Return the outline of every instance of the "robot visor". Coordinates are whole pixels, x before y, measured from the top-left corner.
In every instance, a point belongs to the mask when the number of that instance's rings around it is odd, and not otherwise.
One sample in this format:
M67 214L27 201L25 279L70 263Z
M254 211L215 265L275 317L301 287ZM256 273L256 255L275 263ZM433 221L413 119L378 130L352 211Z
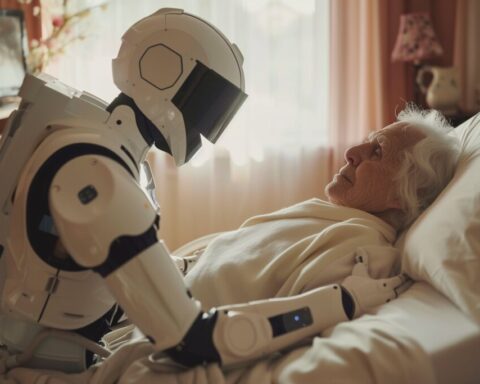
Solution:
M242 90L227 80L216 72L198 61L196 65L177 93L172 99L173 104L179 109L182 114L185 126L187 139L186 162L197 152L201 145L201 135L211 142L215 143L246 98L247 96Z

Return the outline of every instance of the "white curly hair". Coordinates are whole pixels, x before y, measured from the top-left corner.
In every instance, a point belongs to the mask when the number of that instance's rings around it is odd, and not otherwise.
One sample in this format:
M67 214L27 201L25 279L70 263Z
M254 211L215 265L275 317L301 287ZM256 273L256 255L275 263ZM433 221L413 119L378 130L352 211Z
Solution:
M394 224L398 229L403 229L409 226L435 199L453 177L460 151L460 147L458 139L450 133L453 128L441 113L435 110L422 110L411 104L398 114L397 121L405 123L418 129L426 136L405 152L402 164L394 180L397 186L397 194L400 201L402 213L393 218Z

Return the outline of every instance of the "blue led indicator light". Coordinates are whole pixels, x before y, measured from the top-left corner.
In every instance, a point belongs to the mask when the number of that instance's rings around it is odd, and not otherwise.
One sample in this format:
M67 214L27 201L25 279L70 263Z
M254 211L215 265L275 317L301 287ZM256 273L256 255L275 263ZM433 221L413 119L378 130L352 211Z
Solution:
M294 320L298 322L299 320L300 322L300 316L299 315L295 315L294 318Z

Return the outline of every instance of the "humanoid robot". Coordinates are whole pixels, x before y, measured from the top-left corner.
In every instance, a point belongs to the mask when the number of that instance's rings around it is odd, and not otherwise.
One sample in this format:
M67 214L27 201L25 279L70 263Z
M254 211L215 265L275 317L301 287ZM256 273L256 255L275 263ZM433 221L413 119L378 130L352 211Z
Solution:
M82 336L98 341L116 315L117 303L158 350L186 366L216 361L225 366L242 363L288 347L320 332L331 325L359 316L365 309L392 299L406 286L404 276L381 280L369 279L365 260L358 260L352 275L342 283L324 287L296 296L214 308L206 312L185 286L181 272L192 264L172 256L157 238L160 216L152 188L139 185L142 169L151 178L145 158L152 145L172 155L177 165L185 164L201 146L201 136L215 143L245 98L241 52L221 32L206 21L177 9L162 9L136 23L126 32L117 58L113 60L113 78L122 93L109 105L90 94L73 89L47 75L27 76L20 91L21 105L11 116L0 145L1 202L0 241L2 284L2 309L0 336L10 355L6 367L20 364L78 372L87 366L86 349L92 349ZM50 332L40 344L37 337L45 331Z

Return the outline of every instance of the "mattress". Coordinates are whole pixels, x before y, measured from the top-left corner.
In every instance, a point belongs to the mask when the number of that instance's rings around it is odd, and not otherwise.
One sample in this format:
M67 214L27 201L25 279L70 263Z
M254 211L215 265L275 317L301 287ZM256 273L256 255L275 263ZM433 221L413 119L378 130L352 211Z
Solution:
M480 329L476 323L460 311L447 299L426 283L419 282L414 284L411 288L396 300L378 308L376 314L381 317L385 317L396 326L401 327L421 346L430 358L431 362L438 384L480 384Z

